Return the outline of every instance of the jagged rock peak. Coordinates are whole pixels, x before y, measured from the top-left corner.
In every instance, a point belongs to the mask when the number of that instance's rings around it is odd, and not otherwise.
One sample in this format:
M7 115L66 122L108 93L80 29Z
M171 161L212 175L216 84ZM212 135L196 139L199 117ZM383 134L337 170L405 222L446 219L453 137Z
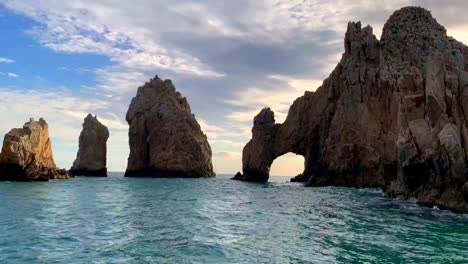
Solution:
M452 38L447 36L447 30L434 19L430 12L420 7L405 7L395 12L385 24L382 33L381 42L384 58L389 61L403 61L419 67L430 57L435 53L447 53L447 56L452 56L459 63L466 63L467 59L466 54L466 46Z
M370 27L362 28L360 23L349 22L344 41L344 53L341 60L331 74L315 92L309 92L294 101L283 124L259 125L259 120L269 120L262 123L270 124L274 115L265 110L255 117L252 138L243 149L243 174L237 174L235 179L251 181L268 181L269 169L274 159L289 152L305 156L305 170L296 180L307 181L309 186L333 185L359 187L382 187L391 196L399 195L418 198L420 203L448 208L457 211L468 211L468 175L467 170L468 154L468 47L448 36L444 27L438 24L428 11L417 7L407 7L395 12L386 23L380 41L375 38Z
M88 176L107 176L106 158L107 148L106 144L109 137L109 132L108 128L99 122L96 116L89 114L84 118L83 128L79 138L79 149L77 153L77 156L70 171L73 175Z
M255 128L266 127L270 127L274 125L275 123L274 113L270 108L266 107L265 107L255 116L254 121L254 130Z
M53 158L51 141L49 137L48 123L41 117L37 122L34 118L30 118L29 122L25 123L22 128L14 128L5 135L1 153L0 154L0 180L15 181L46 181L52 179L66 179L70 177L66 171L57 169Z
M154 105L151 101L156 99L162 102L166 100L175 103L173 104L166 104L166 107L176 108L177 110L182 112L191 113L191 110L186 98L182 96L182 94L177 91L171 80L167 79L163 81L156 75L153 79L138 88L137 95L132 101L126 116L127 121L134 118L135 116L144 112L151 109Z
M404 31L408 33L421 33L433 31L439 31L446 34L446 29L441 25L437 21L432 15L430 11L426 10L425 8L413 6L405 7L395 11L389 18L384 25L383 32L382 36L388 36L384 33L388 33L392 32L395 33L398 31Z
M374 36L372 27L368 25L367 27L361 28L361 22L349 22L347 28L345 35L345 55L352 56L364 57L376 55L370 52L378 46L378 42L375 36ZM374 56L372 59L377 59L379 58Z
M130 126L129 135L130 152L127 169L126 176L143 177L210 177L214 176L213 168L211 159L212 153L206 136L201 129L193 114L186 98L176 91L175 87L170 80L162 80L157 76L138 88L137 96L133 98L126 115L126 119Z

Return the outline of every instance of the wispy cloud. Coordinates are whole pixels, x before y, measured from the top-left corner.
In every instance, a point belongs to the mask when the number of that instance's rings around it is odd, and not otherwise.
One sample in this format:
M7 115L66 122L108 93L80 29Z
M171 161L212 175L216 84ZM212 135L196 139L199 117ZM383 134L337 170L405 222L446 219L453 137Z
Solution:
M232 146L232 147L241 149L245 146L246 142L237 142L232 140L222 139L215 139L217 140L212 140L211 143L220 144L229 145L227 146Z
M226 100L226 103L243 107L247 110L241 111L235 111L230 113L227 117L232 120L239 121L250 121L263 107L270 107L275 113L276 121L280 123L285 119L287 111L294 100L298 97L304 94L305 91L315 91L320 86L322 82L318 80L298 79L289 76L281 75L270 75L268 77L286 85L285 89L271 91L272 89L252 87L237 94L237 98Z
M5 73L6 72L0 72L0 75L6 76L12 78L16 78L20 75L18 75L14 73L9 72Z
M57 67L57 70L67 72L72 72L70 71L77 73L83 73L92 72L92 70L87 68L81 67L76 68L72 68L64 66L59 66L61 67Z
M241 157L241 153L239 152L238 152L223 151L214 153L217 157L222 158L228 158L230 159L239 158Z
M0 57L0 63L4 63L8 64L13 63L16 61L8 58Z
M18 76L18 75L14 73L8 72L6 75L11 78L17 78Z
M45 4L40 4L36 1L6 1L5 4L11 9L35 20L40 23L29 32L36 37L42 45L59 52L74 53L89 53L107 56L112 61L124 68L143 71L156 68L165 69L188 74L210 77L219 77L224 75L211 69L197 58L179 51L165 48L153 39L145 29L134 28L131 22L128 26L121 21L127 17L122 14L125 10L103 5L95 1L52 2Z

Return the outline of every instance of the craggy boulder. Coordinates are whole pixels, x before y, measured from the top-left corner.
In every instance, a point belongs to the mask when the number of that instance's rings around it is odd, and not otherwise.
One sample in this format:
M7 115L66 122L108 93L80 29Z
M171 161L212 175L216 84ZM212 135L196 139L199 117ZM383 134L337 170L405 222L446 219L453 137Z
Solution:
M438 23L427 10L417 7L405 7L395 12L384 25L380 41L375 37L370 26L362 28L360 23L349 22L344 41L344 53L339 63L329 76L315 92L307 92L293 103L283 124L275 124L273 111L263 109L255 118L252 139L243 149L243 172L236 175L235 179L249 181L267 181L271 164L276 157L288 152L303 155L305 159L304 172L293 180L306 182L310 186L382 187L389 196L416 197L421 204L446 208L456 211L468 211L468 184L467 169L468 133L468 47L448 36L445 28ZM257 122L267 114L268 122Z
M29 122L25 123L22 128L14 128L5 135L1 153L0 154L0 181L47 181L53 179L67 179L71 177L66 170L57 168L54 161L52 151L50 137L49 139L48 125L44 119L37 121L31 118Z
M107 148L106 144L109 137L109 133L108 128L99 122L96 116L93 117L90 113L84 120L83 129L79 138L79 149L77 155L72 167L69 171L72 175L87 176L107 176L106 157Z
M125 176L130 177L211 177L215 176L212 164L212 152L206 136L202 131L190 108L187 99L178 92L170 80L161 80L157 76L138 89L137 95L132 100L127 113L126 119L130 127L129 134L130 154L128 160L128 164Z

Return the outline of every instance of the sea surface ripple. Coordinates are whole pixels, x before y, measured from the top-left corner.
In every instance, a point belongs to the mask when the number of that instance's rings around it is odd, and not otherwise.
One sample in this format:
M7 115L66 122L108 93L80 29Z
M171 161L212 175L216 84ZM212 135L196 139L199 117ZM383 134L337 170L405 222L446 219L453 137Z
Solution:
M232 181L225 176L212 179L160 179L124 178L122 173L114 173L108 178L79 178L45 183L0 183L0 263L468 263L468 216L437 209L420 207L413 201L386 198L380 190L327 187L307 188L300 184L286 182L286 178L278 177L267 183L251 183Z

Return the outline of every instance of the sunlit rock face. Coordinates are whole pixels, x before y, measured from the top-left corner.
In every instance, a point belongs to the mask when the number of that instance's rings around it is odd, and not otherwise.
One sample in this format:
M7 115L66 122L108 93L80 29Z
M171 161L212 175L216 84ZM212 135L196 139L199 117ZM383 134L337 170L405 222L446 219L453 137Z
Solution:
M370 26L362 28L360 23L349 23L344 42L345 51L341 60L331 74L315 92L307 92L293 103L284 124L274 124L274 113L265 108L255 118L251 141L245 147L243 153L243 174L236 175L235 179L251 181L267 181L271 164L276 157L288 152L305 156L305 171L295 180L306 181L311 186L331 185L361 187L383 187L388 194L419 198L421 203L449 208L455 210L468 210L468 186L466 170L468 145L467 119L468 115L468 47L448 36L444 27L439 24L426 9L415 7L406 7L395 12L385 24L380 42L373 34Z
M93 117L90 113L84 120L83 129L79 138L79 149L75 160L72 167L69 172L75 175L84 176L107 176L106 158L107 148L106 144L109 137L109 133L108 128L99 122L96 116Z
M47 181L53 179L66 179L70 177L66 170L57 168L54 161L52 152L51 143L49 136L48 125L44 119L37 121L31 118L29 122L25 123L22 128L15 128L11 130L5 135L1 153L0 154L0 181Z
M125 175L131 177L210 177L215 176L212 164L212 152L206 136L202 131L191 110L186 98L178 92L170 80L161 80L157 76L146 84L138 88L137 96L133 98L127 113L126 120L130 126L129 135L130 152L127 169Z

